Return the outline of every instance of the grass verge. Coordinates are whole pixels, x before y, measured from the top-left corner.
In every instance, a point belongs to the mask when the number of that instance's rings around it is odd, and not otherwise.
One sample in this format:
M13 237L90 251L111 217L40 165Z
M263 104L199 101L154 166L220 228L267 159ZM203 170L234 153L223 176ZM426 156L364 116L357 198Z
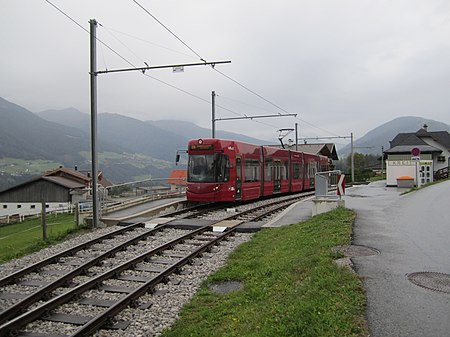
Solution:
M35 252L52 244L63 241L68 235L82 229L76 226L73 214L63 214L53 215L47 215L47 241L42 240L42 233L41 218L31 218L19 223L0 226L0 263Z
M191 302L182 309L180 319L162 336L358 336L368 336L364 315L365 311L365 293L359 278L348 270L337 266L333 260L340 256L332 252L331 247L350 243L354 213L346 209L340 209L317 216L305 222L285 227L264 230L256 234L251 241L240 246L230 257L227 265L209 278ZM227 294L216 294L209 290L207 285L228 280L235 280L244 283L243 289Z

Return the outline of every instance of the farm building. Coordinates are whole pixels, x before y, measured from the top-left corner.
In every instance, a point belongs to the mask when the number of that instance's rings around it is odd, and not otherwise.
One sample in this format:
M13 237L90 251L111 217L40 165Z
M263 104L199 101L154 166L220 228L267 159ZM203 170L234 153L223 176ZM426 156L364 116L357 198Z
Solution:
M187 170L173 170L170 175L167 181L170 185L172 191L184 191L186 187L187 174Z
M414 133L399 133L390 143L391 148L384 152L384 156L386 160L386 174L388 186L397 186L397 180L401 177L411 177L414 181L414 185L417 186L433 182L436 177L440 176L442 172L447 172L450 165L450 134L446 131L428 132L426 124L424 127Z
M68 211L72 205L80 201L90 198L90 187L91 181L90 174L86 172L81 172L76 169L61 168L45 173L41 176L10 188L0 192L0 216L7 216L16 215L20 216L37 214L41 212L42 207L42 203L45 203L47 211ZM100 171L99 176L99 184L103 187L107 187L113 185L106 179Z

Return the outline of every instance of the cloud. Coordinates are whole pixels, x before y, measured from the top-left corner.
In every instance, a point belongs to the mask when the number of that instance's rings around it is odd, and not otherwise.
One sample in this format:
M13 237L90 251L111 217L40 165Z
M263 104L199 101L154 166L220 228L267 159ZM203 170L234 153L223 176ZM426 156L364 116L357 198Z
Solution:
M220 70L288 112L298 113L300 119L284 118L255 121L221 122L219 128L264 137L275 135L278 128L293 127L297 121L304 136L346 135L353 131L358 138L375 127L399 116L417 115L449 123L448 104L450 37L449 3L437 0L424 1L388 0L300 1L238 1L216 2L201 0L193 2L177 1L141 2L144 6L192 49L194 53L132 2L112 3L106 0L69 2L51 1L87 29L89 18L95 18L102 24L98 28L98 37L124 58L120 57L98 42L98 69L130 67L123 58L136 66L190 62L199 60L195 53L208 60L231 60L232 64L217 66ZM2 5L0 70L2 74L0 95L33 111L72 107L89 112L89 35L46 2L27 2L26 6L13 0L5 0ZM113 112L142 119L174 119L191 120L204 126L210 125L211 109L209 102L212 89L218 93L218 103L229 110L218 108L219 116L277 114L280 110L207 67L185 68L185 73L174 74L169 70L147 71L149 77L139 73L98 75L98 103L100 112Z

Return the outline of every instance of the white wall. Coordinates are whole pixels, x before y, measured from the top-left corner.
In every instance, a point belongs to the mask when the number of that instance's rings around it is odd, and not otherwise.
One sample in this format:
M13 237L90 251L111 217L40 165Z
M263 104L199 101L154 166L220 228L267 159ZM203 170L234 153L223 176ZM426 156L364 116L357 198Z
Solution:
M0 203L0 217L17 214L21 216L36 215L41 213L41 203L9 203ZM47 207L47 212L68 212L71 208L71 203L46 203Z
M401 176L410 176L416 179L416 166L415 162L408 160L396 160L392 161L388 160L386 162L386 170L387 186L397 186L397 178Z

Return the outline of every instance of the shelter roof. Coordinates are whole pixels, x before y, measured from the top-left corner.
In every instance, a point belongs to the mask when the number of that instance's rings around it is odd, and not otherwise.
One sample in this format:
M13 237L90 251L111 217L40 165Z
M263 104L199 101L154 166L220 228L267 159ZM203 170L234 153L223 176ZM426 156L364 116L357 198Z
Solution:
M73 178L81 180L87 183L91 180L88 176L77 170L68 168L60 167L59 168L54 170L50 171L44 173L43 176L53 176L64 175L73 177Z
M78 189L83 188L86 186L73 180L67 178L56 176L43 176L42 179L45 180L49 181L61 186L71 189Z
M423 153L440 153L443 151L435 147L428 145L399 145L385 151L385 154L406 154L404 153L410 154L413 147L415 147L419 148L420 152Z
M337 160L339 159L337 153L336 148L334 143L312 143L310 144L298 144L298 151L303 152L315 154L319 154L327 157L333 160ZM295 144L291 145L286 144L285 147L290 150L295 150ZM282 146L281 145L268 145L272 147L276 147L280 148Z
M388 151L398 146L404 146L409 145L418 147L424 145L428 145L424 138L431 138L438 143L442 145L446 149L450 150L450 134L446 131L428 132L425 128L421 128L421 129L414 133L399 133L390 143L392 147Z

